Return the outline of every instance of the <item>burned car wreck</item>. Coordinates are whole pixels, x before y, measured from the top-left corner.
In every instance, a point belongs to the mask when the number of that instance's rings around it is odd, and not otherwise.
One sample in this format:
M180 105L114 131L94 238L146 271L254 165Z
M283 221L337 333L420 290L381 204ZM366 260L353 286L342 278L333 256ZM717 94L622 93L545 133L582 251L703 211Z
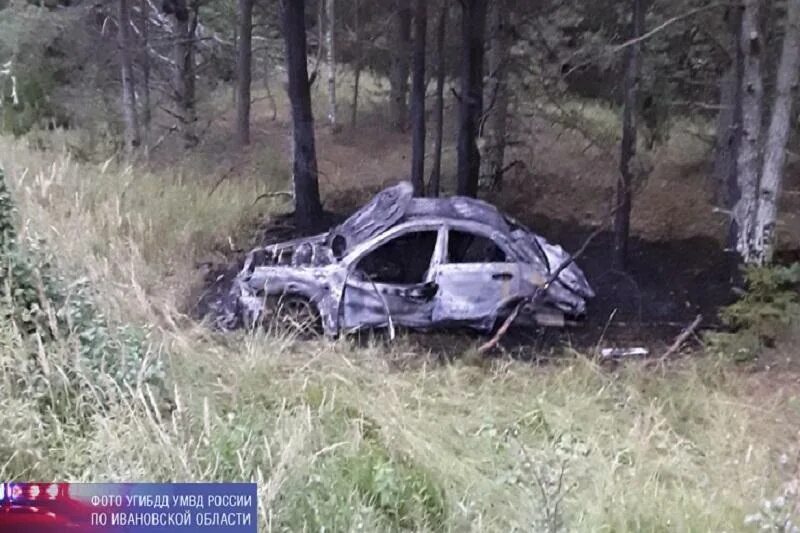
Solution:
M315 325L331 337L358 329L403 326L414 330L458 326L488 332L519 306L517 322L560 327L585 315L586 300L595 296L583 273L562 248L546 241L484 201L464 197L438 198L413 198L411 183L402 182L379 193L351 217L324 234L256 248L247 255L242 270L234 280L218 324L225 328L266 323L280 314L283 320Z

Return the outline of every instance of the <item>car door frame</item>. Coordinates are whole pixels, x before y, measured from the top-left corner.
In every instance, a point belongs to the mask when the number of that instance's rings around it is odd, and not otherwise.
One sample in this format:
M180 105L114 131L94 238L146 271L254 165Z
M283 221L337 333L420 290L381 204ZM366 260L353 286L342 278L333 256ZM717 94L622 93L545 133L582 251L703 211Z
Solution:
M342 306L341 327L346 331L352 331L367 327L384 327L391 324L413 327L425 327L431 325L432 309L439 294L435 294L426 302L419 302L404 296L403 291L432 284L434 274L446 253L446 228L440 219L422 219L402 223L358 245L342 259L342 265L345 270L345 279L342 289ZM352 277L357 265L366 256L392 240L407 234L426 231L436 232L436 240L428 268L422 283L408 285L376 282L372 280L363 280ZM357 310L362 314L358 323L348 315L348 311L353 312L352 302L349 306L347 291L356 289L368 300L360 304L365 306ZM393 312L393 301L404 302L409 308L403 312ZM415 304L419 306L419 312L415 313L412 308ZM425 306L430 307L430 314L426 313Z
M519 298L521 290L522 262L511 243L503 234L490 226L474 221L447 221L444 228L445 233L441 261L435 266L433 281L440 287L433 313L434 322L439 325L454 324L463 324L486 330L492 327L500 310ZM489 239L505 253L506 262L450 263L448 250L451 230L471 233ZM445 276L455 274L468 275L476 273L474 301L450 293L452 289ZM500 292L494 296L492 292L495 286L493 275L511 273L508 283L498 279ZM493 281L484 287L479 278L486 273ZM481 298L487 301L486 305L481 305ZM488 305L493 298L496 304Z

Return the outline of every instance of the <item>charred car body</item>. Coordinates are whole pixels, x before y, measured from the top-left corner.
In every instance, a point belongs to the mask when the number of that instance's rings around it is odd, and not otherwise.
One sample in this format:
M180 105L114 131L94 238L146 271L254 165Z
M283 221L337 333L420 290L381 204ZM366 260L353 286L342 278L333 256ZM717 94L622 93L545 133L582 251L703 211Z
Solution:
M279 309L294 319L318 322L327 335L333 336L363 328L402 326L415 329L463 326L486 332L521 303L518 321L558 326L585 315L586 300L595 296L584 275L561 247L548 242L485 202L467 197L435 198L413 198L411 183L402 182L379 193L370 202L343 223L324 234L258 248L250 252L233 284L220 324L227 328L265 321ZM565 263L570 263L553 279L548 279Z

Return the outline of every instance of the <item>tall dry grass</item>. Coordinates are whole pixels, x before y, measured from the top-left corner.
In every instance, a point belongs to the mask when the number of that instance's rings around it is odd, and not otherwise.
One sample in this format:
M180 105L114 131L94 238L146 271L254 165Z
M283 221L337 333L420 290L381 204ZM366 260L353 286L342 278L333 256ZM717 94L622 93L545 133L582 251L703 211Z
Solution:
M506 360L484 361L469 353L446 365L431 358L405 337L395 342L295 342L289 338L239 333L220 336L182 317L176 305L198 280L192 265L199 256L231 239L244 239L242 229L257 213L250 208L254 194L269 186L259 179L228 180L208 195L215 181L185 162L183 179L109 163L77 164L58 148L36 152L20 141L0 140L0 159L19 205L21 232L43 238L67 276L88 278L98 304L113 322L144 328L142 369L157 360L167 372L159 388L137 377L126 379L83 370L70 337L44 345L33 356L20 332L4 324L0 329L1 390L5 409L0 410L0 475L6 479L131 480L255 480L259 482L261 530L632 531L746 531L745 518L777 495L798 474L800 404L796 397L761 388L755 395L748 379L709 357L655 372L632 365L611 373L578 354L565 353L562 363L542 367ZM85 386L55 410L38 400L58 392L57 376L72 370ZM47 360L49 373L41 372L41 360ZM111 387L116 395L97 394Z

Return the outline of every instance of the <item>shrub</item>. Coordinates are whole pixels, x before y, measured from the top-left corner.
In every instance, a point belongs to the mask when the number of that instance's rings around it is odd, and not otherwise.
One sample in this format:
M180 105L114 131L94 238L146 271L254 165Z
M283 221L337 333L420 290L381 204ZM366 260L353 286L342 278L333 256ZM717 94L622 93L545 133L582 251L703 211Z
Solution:
M446 515L443 492L433 481L431 476L421 468L409 462L395 460L380 446L370 443L363 452L346 461L345 471L361 496L372 506L378 509L395 527L417 529L424 525L438 530L442 525Z
M55 265L43 242L30 239L20 239L15 229L15 210L13 200L0 169L0 321L7 325L16 341L14 351L23 355L15 357L3 356L3 366L13 385L38 400L40 407L49 411L62 412L65 407L81 406L81 411L86 415L114 400L131 385L147 384L161 390L165 376L162 360L148 357L151 347L146 330L135 326L114 324L101 313L94 302L95 293L86 280L70 281Z
M291 495L282 510L280 520L282 527L292 530L308 529L314 531L330 528L334 530L411 530L415 531L442 530L448 518L447 505L444 490L439 486L435 477L411 460L393 458L382 444L369 440L352 453L331 456L320 464L303 480L296 480L297 485L288 490Z
M745 272L747 289L741 298L733 304L722 309L719 315L722 321L733 332L712 334L709 338L711 346L719 353L723 353L741 361L754 358L762 348L773 345L778 338L794 325L800 323L800 294L797 289L800 282L800 262L789 266L748 267Z

